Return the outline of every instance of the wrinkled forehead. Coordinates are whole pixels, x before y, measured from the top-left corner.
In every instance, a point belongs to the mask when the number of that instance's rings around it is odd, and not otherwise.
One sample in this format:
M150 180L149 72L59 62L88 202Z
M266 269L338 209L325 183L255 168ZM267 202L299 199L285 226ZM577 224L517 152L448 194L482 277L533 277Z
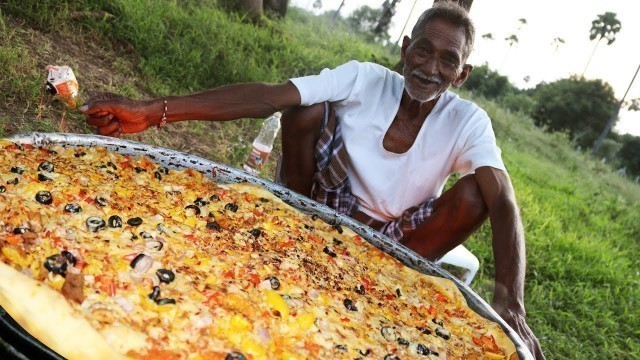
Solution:
M426 22L412 34L411 43L417 43L424 42L437 43L444 47L448 50L458 52L462 56L469 54L464 54L466 43L466 35L464 27L456 24L444 18L432 18Z

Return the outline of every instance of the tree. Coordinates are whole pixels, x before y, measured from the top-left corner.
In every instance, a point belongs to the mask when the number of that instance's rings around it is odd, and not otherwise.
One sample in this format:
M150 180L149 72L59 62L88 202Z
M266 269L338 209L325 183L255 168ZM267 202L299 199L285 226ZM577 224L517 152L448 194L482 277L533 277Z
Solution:
M621 29L621 22L616 17L616 13L610 12L606 12L603 14L598 15L596 19L592 21L592 25L590 31L590 40L597 40L593 51L583 71L582 75L583 77L591 61L600 42L603 38L607 38L607 45L611 45L615 40L615 36Z
M486 63L482 65L475 67L467 80L464 84L464 88L468 89L488 99L497 100L502 98L508 94L515 92L516 88L511 84L506 76L501 75L497 72L490 69Z
M624 167L625 167L628 174L636 175L640 175L640 137L634 136L629 134L625 134L622 138L623 145L618 154L618 156Z
M536 104L531 114L536 125L545 127L550 131L567 132L573 140L583 147L589 147L597 137L604 125L609 114L615 109L617 101L611 86L601 80L586 80L581 77L572 76L572 77L545 84L538 84L533 93Z
M512 47L518 44L519 40L516 34L511 34L510 36L504 38L506 42L507 40L509 47Z
M288 0L223 0L223 6L245 14L250 19L254 21L258 20L263 14L265 14L279 18L285 17L288 6Z
M597 152L602 142L613 126L615 122L618 118L619 112L625 102L626 97L633 84L640 69L640 63L625 93L612 114L603 130L598 138L594 144L592 151L592 155Z
M399 0L392 0L390 4L388 0L385 0L382 7L381 15L377 24L373 30L375 37L379 38L388 39L389 37L388 32L392 17L395 13L395 6Z
M386 31L378 37L375 33L374 30L382 13L383 9L374 9L366 5L364 5L353 11L351 15L346 20L349 27L355 32L372 41L379 40L386 40L390 37Z

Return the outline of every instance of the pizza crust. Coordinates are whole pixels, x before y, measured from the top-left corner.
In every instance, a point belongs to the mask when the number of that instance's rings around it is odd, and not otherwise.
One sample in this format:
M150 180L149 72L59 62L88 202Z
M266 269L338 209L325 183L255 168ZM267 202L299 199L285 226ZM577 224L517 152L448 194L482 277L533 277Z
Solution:
M119 354L105 342L101 336L85 319L75 312L62 295L5 264L0 261L0 305L28 332L50 348L69 360L78 359L126 359L123 355Z

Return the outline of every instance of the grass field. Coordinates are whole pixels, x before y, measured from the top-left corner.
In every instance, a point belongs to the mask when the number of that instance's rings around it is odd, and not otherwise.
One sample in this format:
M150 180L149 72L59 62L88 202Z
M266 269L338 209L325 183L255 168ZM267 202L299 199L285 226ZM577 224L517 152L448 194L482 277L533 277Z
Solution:
M106 90L138 98L191 92L229 83L248 81L282 81L289 77L310 74L352 59L378 62L388 66L397 61L397 55L353 37L337 26L293 8L284 22L263 21L258 27L217 9L214 1L126 1L122 0L77 2L2 0L0 4L0 136L29 131L91 132L78 111L68 109L58 101L43 95L44 67L48 64L69 65L74 68L81 86L81 100ZM574 146L563 136L546 134L533 126L530 118L505 111L488 99L473 99L486 109L492 118L504 160L512 177L523 219L527 242L528 265L526 295L529 324L538 336L549 359L640 359L640 187L616 175L605 165L573 150ZM251 141L259 129L259 121L247 119L227 124L194 122L169 125L164 131L151 130L127 138L188 152L237 166L246 158ZM466 245L481 259L481 271L471 286L484 297L491 300L493 272L490 227L485 225ZM272 163L263 172L264 177L274 177ZM463 88L460 95L468 97Z

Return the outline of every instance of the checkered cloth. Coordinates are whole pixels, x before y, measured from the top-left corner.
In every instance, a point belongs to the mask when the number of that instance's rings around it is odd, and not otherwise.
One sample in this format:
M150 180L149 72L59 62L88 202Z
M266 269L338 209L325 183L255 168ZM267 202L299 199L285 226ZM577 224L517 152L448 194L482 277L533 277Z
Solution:
M328 103L324 102L325 109L320 138L317 144L315 156L318 170L314 176L314 182L312 188L312 195L313 199L349 216L353 216L358 210L359 205L355 197L352 193L347 175L347 156L342 137L340 123L336 117L334 130L327 126L332 109ZM423 222L432 215L435 198L431 198L417 206L405 210L400 217L387 223L379 230L395 241L402 242L405 230L415 230Z

